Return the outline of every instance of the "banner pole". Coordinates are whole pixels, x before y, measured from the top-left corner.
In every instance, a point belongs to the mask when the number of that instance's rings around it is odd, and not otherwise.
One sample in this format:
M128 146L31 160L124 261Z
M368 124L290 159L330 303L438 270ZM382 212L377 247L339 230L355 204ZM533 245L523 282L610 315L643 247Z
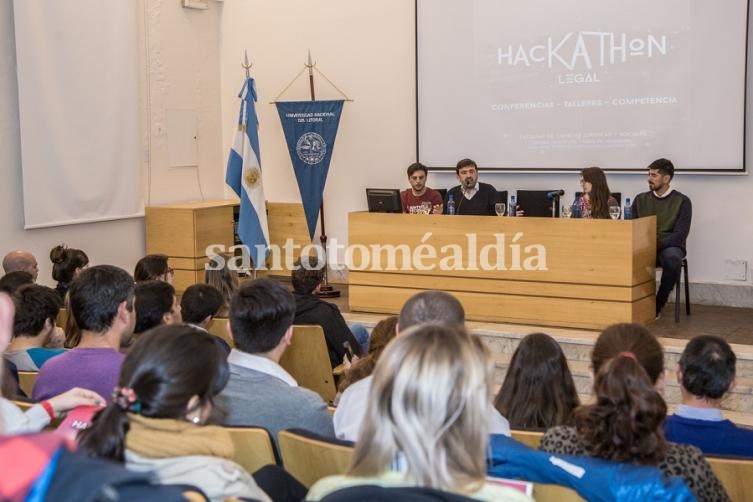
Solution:
M328 283L327 250L327 239L325 224L323 197L320 208L320 222L321 230L320 241L323 249L325 261L324 266L324 276L316 293L318 297L328 298L341 297L341 292ZM309 49L308 54L308 60L305 65L308 70L311 101L316 101L315 94L314 73L313 75L314 63L312 63L311 53Z

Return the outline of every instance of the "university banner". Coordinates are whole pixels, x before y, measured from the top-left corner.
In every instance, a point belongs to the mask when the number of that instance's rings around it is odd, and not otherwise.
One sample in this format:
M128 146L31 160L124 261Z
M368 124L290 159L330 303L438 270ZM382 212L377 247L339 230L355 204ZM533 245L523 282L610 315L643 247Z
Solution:
M313 239L317 223L317 218L322 201L327 175L344 101L339 99L328 101L312 101L276 102L277 107L300 192L311 239Z

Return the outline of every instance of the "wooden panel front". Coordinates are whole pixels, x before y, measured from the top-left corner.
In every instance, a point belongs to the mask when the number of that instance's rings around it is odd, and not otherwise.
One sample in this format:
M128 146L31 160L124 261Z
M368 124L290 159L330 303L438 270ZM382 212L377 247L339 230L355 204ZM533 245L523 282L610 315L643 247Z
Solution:
M370 249L368 262L361 264L362 253L355 250L351 270L363 268L373 271L381 269L388 273L405 273L405 270L387 270L386 252L373 253L371 246L406 245L412 251L422 244L433 246L439 254L436 258L423 259L423 264L434 269L426 271L413 268L412 273L423 275L442 275L448 277L470 277L580 284L599 284L611 286L631 286L653 280L653 267L635 268L634 261L647 262L649 254L653 261L655 254L655 217L626 221L569 219L393 214L356 212L349 215L349 246L362 245ZM498 240L503 243L500 247L504 249L504 270L483 270L480 261L480 253L485 246L495 244ZM546 270L525 270L525 260L535 253L524 251L528 246L541 245L546 251ZM442 247L456 245L463 250L461 269L440 270L441 261L450 251L442 252ZM404 263L402 253L396 253L395 268L411 267L411 263ZM514 266L514 250L520 248L519 266ZM493 250L489 255L490 261L494 262L496 254ZM647 256L636 259L634 253Z
M448 288L441 288L457 297L462 303L469 320L583 328L600 329L617 322L631 322L646 323L654 319L655 313L654 296L647 297L636 302L622 302L569 298L545 297L458 291ZM383 286L364 286L351 283L349 287L349 304L352 311L375 312L389 314L398 314L406 300L423 289Z
M162 207L147 207L145 211L146 233L146 254L164 254L170 256L187 256L193 251L195 239L194 219L192 211L186 210Z
M206 256L206 248L213 245L222 245L226 250L234 245L233 216L233 206L222 206L217 207L194 210L194 225L196 237L195 242L195 247L190 257L201 257Z
M655 217L626 221L531 218L501 218L489 217L350 213L349 218L349 246L363 246L353 252L349 276L350 308L355 311L397 313L408 298L421 290L440 289L453 293L464 303L467 319L543 325L600 328L615 322L650 322L655 314L654 296ZM421 264L416 261L420 244L432 246L436 253L423 250ZM385 246L401 247L390 264ZM447 259L459 248L458 260ZM486 246L487 262L481 260Z
M267 210L270 238L270 243L280 249L284 253L283 247L288 239L292 239L293 244L301 246L293 251L293 259L299 258L304 247L311 244L308 229L302 204L298 202L294 203L277 203L267 202ZM284 255L278 255L273 247L267 260L267 266L272 267L278 259L282 270L270 270L269 275L285 276L290 277L290 271L286 264Z

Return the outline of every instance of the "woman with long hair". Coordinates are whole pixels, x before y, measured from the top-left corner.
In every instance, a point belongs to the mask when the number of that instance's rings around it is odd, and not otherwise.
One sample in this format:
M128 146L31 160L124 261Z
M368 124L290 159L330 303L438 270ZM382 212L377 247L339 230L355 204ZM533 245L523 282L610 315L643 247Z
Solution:
M341 379L338 386L338 392L342 393L352 384L367 377L373 373L375 365L389 342L396 336L398 316L390 316L378 322L374 327L369 338L369 346L367 355L357 361L348 368Z
M134 270L134 281L141 282L151 280L156 280L172 284L174 274L174 270L168 265L168 257L163 254L150 254L141 258L137 263Z
M618 205L617 200L612 196L604 173L602 169L594 166L586 168L581 171L581 187L583 194L579 199L580 218L609 219L609 205Z
M580 404L574 382L565 357L559 344L551 337L543 333L534 333L526 336L521 340L513 355L502 386L495 399L495 407L510 423L510 428L525 429L543 429L571 423L573 410Z
M177 324L157 327L138 339L123 362L118 385L113 393L113 402L95 416L92 426L79 434L80 446L95 456L125 463L128 469L141 472L153 472L162 484L184 484L196 486L214 501L236 496L268 501L268 497L243 468L231 460L234 450L230 434L222 428L207 424L211 416L215 397L225 386L229 377L228 365L223 351L214 336L189 325Z
M378 485L388 487L410 486L431 488L460 494L479 500L530 500L527 496L509 488L486 481L486 452L489 440L489 411L493 364L487 348L477 337L468 334L464 329L437 325L420 325L403 332L388 345L375 367L364 423L356 445L351 465L346 475L325 478L315 483L307 496L307 500L318 500L330 493L345 488L361 485Z
M229 266L232 257L227 254L221 254L210 257L210 268L205 269L205 283L215 287L221 292L224 300L223 306L218 313L216 317L228 317L228 311L232 295L238 289L240 282L238 271ZM220 262L224 265L219 267Z
M700 501L725 501L730 500L723 487L698 449L693 446L666 442L663 425L668 409L658 389L663 389L664 356L662 348L657 339L643 326L636 324L617 324L609 327L600 334L592 350L591 361L594 376L594 403L582 406L574 411L574 426L560 426L548 430L542 439L541 449L559 454L588 455L609 460L656 466L668 476L682 477Z
M52 278L58 282L55 289L60 296L63 301L73 279L89 264L89 259L85 252L79 249L72 248L68 248L64 243L53 248L50 252L50 259L53 264L52 273Z

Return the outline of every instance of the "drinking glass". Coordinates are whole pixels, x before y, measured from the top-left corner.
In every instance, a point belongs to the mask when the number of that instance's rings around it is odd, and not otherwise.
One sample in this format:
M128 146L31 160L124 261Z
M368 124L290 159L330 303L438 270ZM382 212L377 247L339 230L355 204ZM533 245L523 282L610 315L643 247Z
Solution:
M421 205L423 210L423 214L431 214L432 210L432 205L431 201L423 201Z
M504 216L506 207L505 203L495 203L495 211L498 217L499 216Z
M621 211L619 206L617 205L610 205L609 208L609 214L612 219L615 220L619 219Z
M561 210L562 216L565 218L570 218L572 214L572 205L568 204L563 204Z

